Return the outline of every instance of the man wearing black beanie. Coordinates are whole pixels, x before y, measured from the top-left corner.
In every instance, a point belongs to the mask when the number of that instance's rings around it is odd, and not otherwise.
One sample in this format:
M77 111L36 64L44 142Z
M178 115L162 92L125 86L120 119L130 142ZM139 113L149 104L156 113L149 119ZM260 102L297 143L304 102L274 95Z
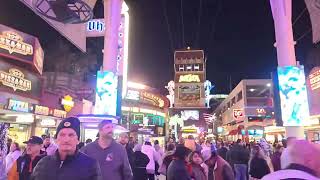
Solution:
M76 180L80 179L85 180L101 180L101 172L97 161L78 151L77 148L77 144L79 144L80 132L80 120L74 117L69 118L65 119L58 125L55 137L58 145L58 149L54 155L45 157L38 163L33 172L31 179L34 180Z

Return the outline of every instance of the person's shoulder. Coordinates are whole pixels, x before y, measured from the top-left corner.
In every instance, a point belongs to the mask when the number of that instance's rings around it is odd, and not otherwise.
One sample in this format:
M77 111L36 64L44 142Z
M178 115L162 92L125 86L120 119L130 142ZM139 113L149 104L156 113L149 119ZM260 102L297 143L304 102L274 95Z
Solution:
M92 165L96 163L96 160L81 152L78 152L77 158L79 162L80 160L82 164L87 164Z
M305 172L297 170L286 169L284 170L280 170L267 175L262 178L262 180L278 180L289 179L306 180L320 180L320 179Z

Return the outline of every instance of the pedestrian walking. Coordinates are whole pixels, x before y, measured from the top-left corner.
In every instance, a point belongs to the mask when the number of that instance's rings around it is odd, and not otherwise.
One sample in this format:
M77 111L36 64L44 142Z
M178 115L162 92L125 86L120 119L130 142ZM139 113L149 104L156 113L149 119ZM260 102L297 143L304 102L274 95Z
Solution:
M140 144L136 144L134 148L133 159L133 165L132 167L134 180L148 180L148 176L146 168L150 160L149 159L147 155L141 152L142 148L142 145Z
M207 180L207 175L208 177L206 170L208 168L204 168L202 165L204 162L202 156L200 152L194 151L189 156L189 161L191 169L191 178L193 178L195 180Z
M276 171L281 170L281 156L283 149L283 147L282 146L278 144L279 145L276 145L274 154L272 155L271 156L271 161L275 172Z
M190 174L192 173L187 171L187 158L190 152L191 151L187 148L183 146L177 146L174 155L173 153L174 158L172 162L170 164L167 171L167 180L192 180Z
M227 146L226 148L224 142L222 142L221 141L220 146L217 151L218 155L220 156L225 160L227 160L227 153L228 151Z
M231 167L228 163L227 161L226 161L221 157L217 154L215 147L212 147L211 150L207 150L202 152L202 156L205 162L209 169L208 174L208 180L233 180L235 179L233 171Z
M95 159L99 162L102 173L103 180L132 180L133 176L126 151L124 147L116 142L113 138L113 133L114 125L111 120L102 120L98 126L99 132L98 136L99 138L95 141L87 145L81 149L82 152Z
M43 145L42 151L46 153L46 155L54 155L57 149L58 149L57 145L53 143L51 138L50 135L44 135L42 136L44 144Z
M12 167L15 161L20 157L22 153L21 152L20 147L18 143L14 142L15 143L12 143L10 147L10 150L9 154L5 157L6 171L6 175Z
M236 143L236 144L233 145L228 154L229 157L227 158L231 165L232 166L233 166L235 173L235 180L247 180L248 163L249 159L249 151L244 147L241 139L238 139Z
M56 140L58 145L58 149L54 155L44 157L37 165L32 173L31 180L95 180L101 180L101 172L97 161L78 151L77 146L79 142L80 134L80 123L79 119L72 117L62 120L57 128L56 133Z
M250 180L255 180L260 179L266 175L270 173L270 169L267 163L265 155L262 149L259 145L256 145L252 147L251 156L249 162L249 170Z
M27 141L23 144L27 144L25 153L24 155L19 157L13 164L11 168L8 172L8 180L30 180L30 177L33 170L37 164L45 155L41 155L40 153L42 146L43 142L42 138L41 138L37 136L33 136Z
M175 144L171 143L172 144L168 144L167 149L167 151L162 158L162 163L160 165L159 170L158 170L160 174L165 175L167 174L167 169L173 159L174 156L173 155L175 151Z
M142 152L147 155L150 161L149 162L147 166L148 179L150 180L154 180L155 178L155 165L156 163L160 158L159 154L155 151L155 149L151 144L150 139L148 136L146 139L145 137L145 142L143 146L142 147Z
M134 153L132 148L131 147L128 143L129 143L129 139L128 134L124 132L125 133L121 133L119 136L119 142L126 150L129 162L129 163L132 169L133 163L133 153Z

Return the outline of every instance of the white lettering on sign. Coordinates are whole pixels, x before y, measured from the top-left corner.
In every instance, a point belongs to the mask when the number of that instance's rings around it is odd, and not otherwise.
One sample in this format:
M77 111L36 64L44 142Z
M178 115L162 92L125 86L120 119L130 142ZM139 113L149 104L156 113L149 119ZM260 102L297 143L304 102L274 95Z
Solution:
M132 90L128 90L127 92L126 99L135 100L139 100L140 98L140 92L138 91Z
M258 114L266 114L266 112L264 108L257 108L256 110Z
M313 74L317 74L311 78L310 79L311 88L312 90L316 90L316 89L320 88L320 73L317 73L317 72Z
M42 119L40 123L42 127L43 126L55 126L56 125L56 121L53 119Z
M10 99L9 100L9 101L7 109L20 112L29 112L29 103L21 101Z
M60 110L56 109L54 109L53 114L54 117L62 118L66 118L67 112L65 111Z
M17 33L11 32L3 32L1 36L0 34L0 48L8 50L10 54L14 53L14 52L19 54L26 55L32 55L33 53L33 49L32 45L28 44L23 42L23 38L19 35Z
M102 20L94 19L96 20L92 20L87 23L87 30L89 31L93 31L104 32L105 30L105 23L104 23L102 18Z
M244 111L241 109L233 109L233 116L236 120L240 120L239 119L244 117Z
M189 74L187 75L180 75L179 78L179 82L200 82L200 78L199 75Z
M35 105L34 113L39 115L43 115L48 116L49 114L49 108L44 106Z
M1 71L0 72L0 83L1 83L5 86L7 86L13 88L14 91L19 90L26 91L30 91L32 87L31 86L31 81L26 79L24 79L24 75L20 70L16 69L9 69L9 73L8 73Z

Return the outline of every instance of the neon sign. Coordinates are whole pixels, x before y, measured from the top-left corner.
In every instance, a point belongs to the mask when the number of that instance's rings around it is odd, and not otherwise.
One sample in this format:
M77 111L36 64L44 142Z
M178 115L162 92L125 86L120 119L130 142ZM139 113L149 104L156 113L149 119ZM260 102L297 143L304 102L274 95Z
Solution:
M32 87L31 86L31 81L26 79L24 79L24 75L20 70L16 69L9 69L9 73L8 73L1 71L0 72L0 82L5 86L7 86L13 88L14 91L19 90L26 91L30 91Z
M143 92L142 94L142 98L147 101L151 101L154 105L159 106L161 108L165 107L164 106L164 102L165 103L163 99L161 99L161 97L155 95L147 92Z
M200 78L199 75L189 74L187 75L180 75L179 78L179 82L200 82Z
M29 112L30 108L29 107L29 103L21 101L10 99L9 98L9 102L7 108L7 109L19 112Z
M96 19L89 21L87 24L87 30L89 31L93 31L104 32L105 30L105 25L104 21L103 23L104 19Z
M241 109L233 109L233 116L236 120L240 120L239 119L244 117L244 111Z
M36 105L34 107L34 113L36 114L48 116L49 114L49 108L44 106Z
M74 102L72 97L70 95L66 95L61 101L61 103L66 112L70 112L74 106Z
M320 69L316 71L309 75L309 79L311 87L311 90L315 90L319 88L320 88Z
M14 53L14 52L19 54L26 55L32 55L33 53L33 49L32 45L28 44L23 42L23 38L19 35L18 34L13 32L8 31L2 33L4 34L0 35L0 48L8 50L10 54Z
M257 108L256 110L258 114L266 114L266 112L264 108Z

